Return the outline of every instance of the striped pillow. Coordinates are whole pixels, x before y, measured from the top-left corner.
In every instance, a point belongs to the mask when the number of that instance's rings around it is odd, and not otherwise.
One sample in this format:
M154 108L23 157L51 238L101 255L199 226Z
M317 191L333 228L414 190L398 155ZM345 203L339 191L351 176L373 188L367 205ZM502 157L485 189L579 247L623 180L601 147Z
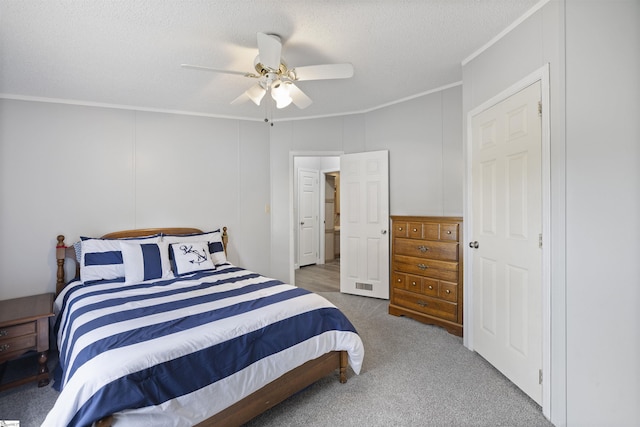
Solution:
M153 279L172 278L173 276L169 259L168 247L168 243L143 243L124 241L120 241L122 256L124 262L125 278L125 284L131 284Z
M82 282L86 284L102 280L107 280L120 279L125 277L124 264L120 244L123 239L119 240L113 239L101 239L81 237L81 249L80 278ZM159 243L161 236L151 236L146 238L126 239L127 242Z

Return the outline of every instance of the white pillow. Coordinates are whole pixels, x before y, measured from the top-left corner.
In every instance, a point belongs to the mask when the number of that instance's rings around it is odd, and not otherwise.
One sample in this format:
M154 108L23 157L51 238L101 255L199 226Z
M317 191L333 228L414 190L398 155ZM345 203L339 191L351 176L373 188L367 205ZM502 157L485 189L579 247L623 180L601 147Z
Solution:
M169 259L168 244L163 242L157 243L138 243L126 241L120 241L125 273L125 284L131 284L153 279L172 278L173 276Z
M182 275L205 270L215 270L215 266L210 255L207 242L182 242L180 243L174 243L170 244L173 270L176 275Z
M208 243L209 249L213 263L216 265L226 264L227 260L222 241L222 235L219 229L211 232L186 235L163 235L162 239L164 242L173 243L206 242Z
M82 282L87 283L103 280L109 280L123 278L125 274L120 244L121 241L134 242L155 243L160 242L160 236L152 236L147 238L125 239L99 239L82 237L81 244L80 278Z

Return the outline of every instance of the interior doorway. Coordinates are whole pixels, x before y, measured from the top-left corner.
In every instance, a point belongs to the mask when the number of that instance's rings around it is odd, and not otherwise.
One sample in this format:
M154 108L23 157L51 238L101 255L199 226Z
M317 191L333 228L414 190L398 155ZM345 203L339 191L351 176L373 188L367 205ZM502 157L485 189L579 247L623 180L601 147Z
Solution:
M340 171L335 171L323 172L322 174L325 187L324 208L324 263L335 263L339 264L340 256Z
M291 283L295 284L295 276L302 266L306 268L323 265L328 262L339 265L339 204L336 211L336 198L339 194L340 153L298 153L292 155L292 172L291 181L293 185L291 196L291 212L293 239L291 239L293 260L291 274ZM302 260L300 255L302 243L307 244L312 240L301 232L302 222L306 225L307 219L301 219L300 191L302 187L299 176L301 170L308 171L315 171L318 175L318 196L312 201L317 207L317 217L318 223L313 250L315 259L312 263L308 259ZM311 251L307 246L305 252ZM336 189L336 180L338 185ZM304 242L300 242L304 238Z

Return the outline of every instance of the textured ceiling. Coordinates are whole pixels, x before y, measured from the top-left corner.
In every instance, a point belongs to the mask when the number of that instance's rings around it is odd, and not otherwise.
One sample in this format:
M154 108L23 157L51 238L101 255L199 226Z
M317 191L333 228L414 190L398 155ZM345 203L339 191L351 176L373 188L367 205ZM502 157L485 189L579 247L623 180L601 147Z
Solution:
M266 117L278 120L362 112L461 81L461 62L492 39L535 5L540 0L279 0L200 0L92 0L0 0L0 96L21 99L41 98L82 103L262 120ZM179 65L185 63L243 71L253 71L253 60L257 53L256 32L275 33L282 37L284 58L289 66L350 62L356 70L352 79L298 82L298 86L315 102L303 111L292 105L277 111L270 98L265 97L260 108L251 102L232 106L230 102L256 82L252 78L183 69Z

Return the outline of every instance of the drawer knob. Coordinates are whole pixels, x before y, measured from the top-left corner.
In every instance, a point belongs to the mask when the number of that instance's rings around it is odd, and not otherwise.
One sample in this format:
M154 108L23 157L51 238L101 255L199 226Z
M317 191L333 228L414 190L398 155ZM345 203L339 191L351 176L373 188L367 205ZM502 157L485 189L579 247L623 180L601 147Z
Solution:
M426 307L428 305L426 301L417 301L417 304L421 306L422 307Z
M417 228L413 228L413 232L417 232Z
M449 234L453 233L449 230L448 232L447 230L447 234L451 235Z
M417 267L422 270L426 270L428 267L427 265L423 264L418 264Z
M8 335L8 331L6 330L0 330L0 337L3 336L4 336Z
M412 281L412 286L416 286L418 284L414 281Z
M448 288L445 292L448 294L452 293L451 292Z
M403 227L398 227L398 231L403 231Z
M0 346L0 352L3 352L9 349L10 347L10 345L8 344L4 344Z
M420 252L424 252L423 253L428 251L429 249L429 248L423 245L421 245L417 247Z
M433 286L431 285L430 284L428 288L431 290L433 290Z
M397 281L398 283L402 282L402 279L398 278Z

